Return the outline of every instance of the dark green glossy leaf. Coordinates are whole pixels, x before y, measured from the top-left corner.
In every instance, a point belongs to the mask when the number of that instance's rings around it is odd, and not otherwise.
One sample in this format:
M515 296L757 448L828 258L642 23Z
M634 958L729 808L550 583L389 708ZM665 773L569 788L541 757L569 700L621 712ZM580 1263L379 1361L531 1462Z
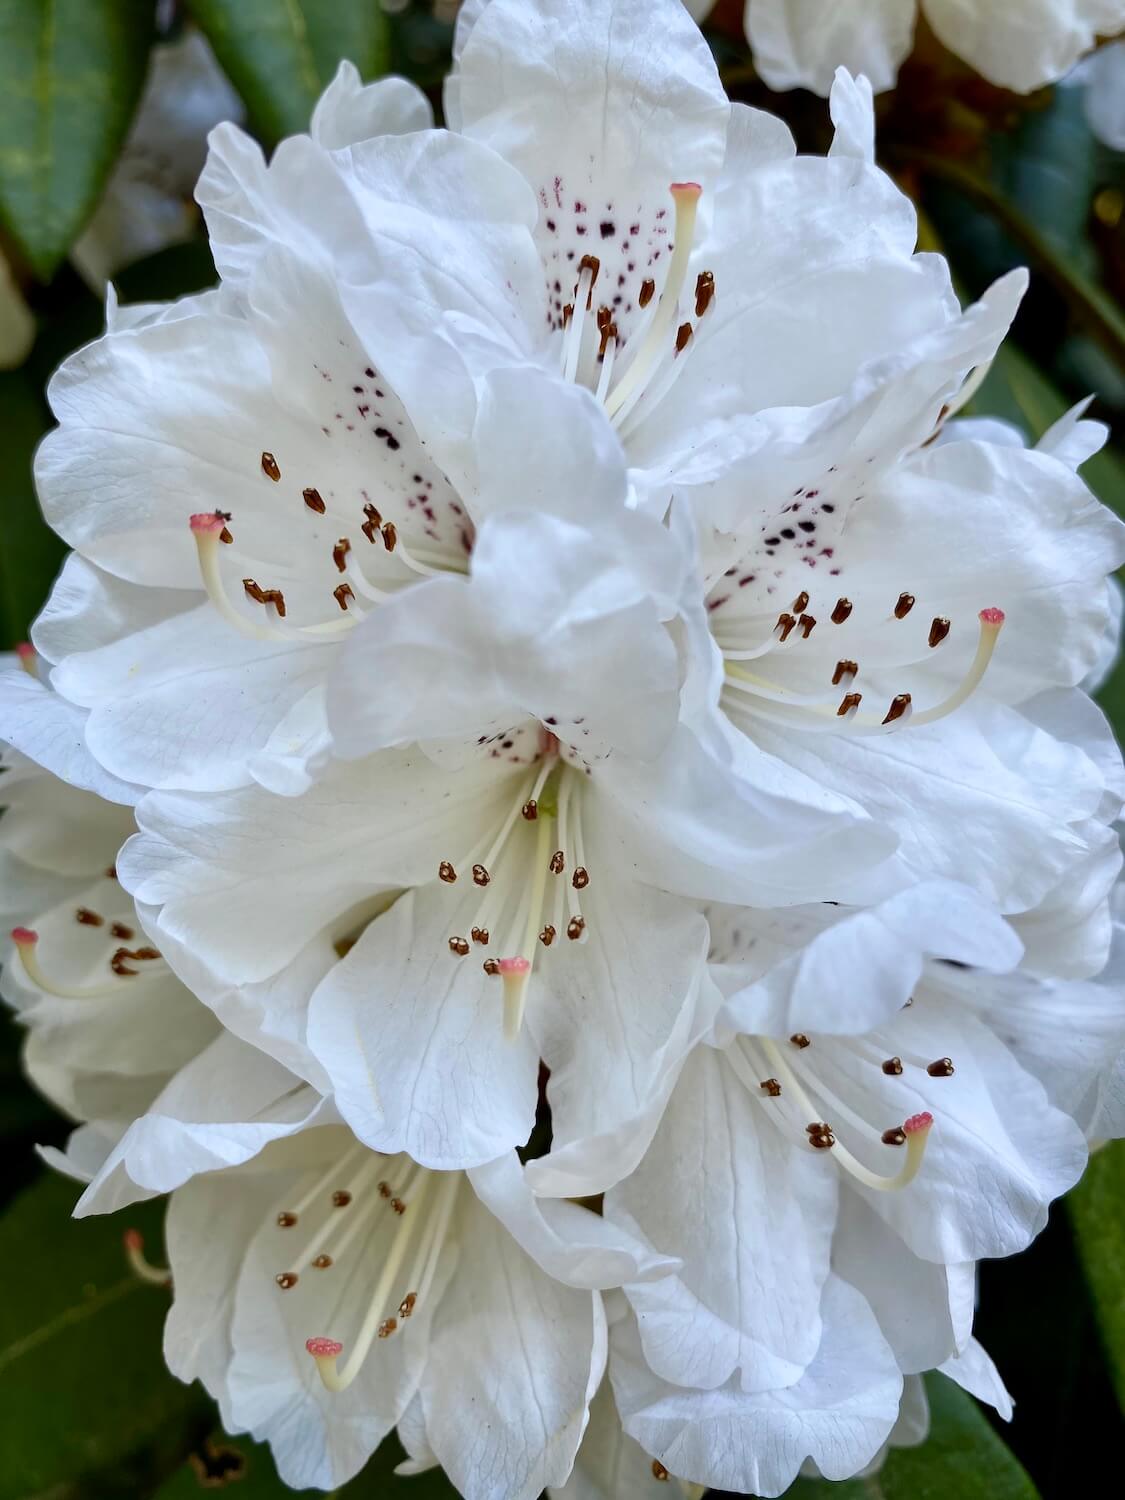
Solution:
M143 83L153 24L152 0L0 0L0 218L37 274L46 279L65 256L95 204L127 130Z
M267 142L307 129L312 108L342 58L352 61L366 80L388 71L390 50L390 23L377 0L222 0L190 0L191 11L207 35L222 65L246 102L256 129Z
M1120 1404L1125 1410L1125 1143L1114 1141L1092 1156L1085 1178L1066 1200L1086 1281L1095 1307L1099 1334L1108 1360Z
M49 413L32 376L25 370L0 373L0 450L4 458L4 516L0 560L0 643L5 649L27 638L29 626L41 606L64 553L63 543L49 530L40 513L32 478L32 459L36 445L50 423Z
M231 1500L283 1500L294 1493L279 1480L268 1447L244 1437L230 1438L218 1431L199 1446L180 1470L159 1489L153 1500L197 1500L202 1489L236 1483ZM457 1493L439 1469L400 1480L393 1471L404 1455L394 1434L385 1441L358 1477L329 1495L324 1500L430 1500L456 1500ZM305 1495L322 1492L302 1491Z
M920 1448L893 1450L879 1474L841 1484L800 1480L787 1493L788 1500L955 1500L1037 1500L1037 1492L1028 1475L987 1422L974 1400L943 1375L933 1374L926 1378L932 1423L929 1438Z
M46 1176L14 1200L0 1220L0 1263L5 1269L7 1291L0 1308L0 1500L64 1500L77 1495L141 1495L173 1467L212 1420L198 1392L177 1382L162 1366L162 1326L169 1302L166 1290L139 1281L126 1266L121 1242L122 1218L71 1220L78 1185L52 1174ZM144 1205L123 1221L140 1226L153 1247L160 1244L160 1205Z

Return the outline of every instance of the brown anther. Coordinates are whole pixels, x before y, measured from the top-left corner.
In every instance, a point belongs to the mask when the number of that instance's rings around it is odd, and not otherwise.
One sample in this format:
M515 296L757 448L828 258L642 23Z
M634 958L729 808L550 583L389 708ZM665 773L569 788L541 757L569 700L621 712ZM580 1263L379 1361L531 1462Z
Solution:
M352 1194L346 1190L337 1190L332 1193L332 1203L334 1207L339 1208L347 1207L352 1201Z
M489 929L477 926L474 926L471 930L471 938L474 943L484 946L487 946L490 940L490 934Z
M898 1076L902 1074L903 1070L903 1065L901 1059L897 1056L892 1056L884 1061L881 1065L883 1073L889 1076Z
M105 919L99 914L84 907L79 907L76 911L76 921L83 925L100 926L104 925Z
M472 877L475 884L479 887L487 887L490 883L490 875L486 867L480 863L475 863L472 868Z
M567 928L567 937L571 940L578 940L582 935L585 930L586 924L584 918L578 916L570 919Z
M400 1304L398 1312L399 1318L404 1320L410 1318L415 1308L417 1301L417 1293L409 1291Z
M852 612L853 608L852 602L846 598L842 597L837 601L831 615L831 621L835 624L841 624L846 621Z
M546 947L550 947L554 941L557 934L554 926L547 924L539 934L539 941Z
M523 806L521 810L522 816L525 820L532 821L536 820L538 816L538 803L536 799L532 798L527 801Z
M798 622L803 638L807 640L811 634L813 629L817 623L815 618L807 614L802 614Z
M955 1069L952 1061L948 1056L931 1062L926 1069L928 1075L932 1077L944 1077L953 1076Z
M845 678L852 679L858 674L858 664L851 659L841 659L836 665L832 679L832 686L838 686Z
M572 875L572 886L578 890L584 889L590 884L590 878L587 870L582 866L577 866Z
M314 487L305 487L302 492L304 502L308 508L318 514L324 514L326 509L325 503L318 490Z
M379 1326L377 1332L378 1339L385 1339L393 1335L397 1328L398 1324L396 1318L392 1317L383 1321Z
M279 482L281 478L281 472L278 464L273 454L264 450L261 455L261 465L262 471L272 482Z
M684 322L678 327L675 342L675 350L676 354L682 353L690 342L693 335L693 328L691 322Z
M286 610L284 596L280 590L271 588L264 589L251 578L243 578L243 584L246 595L255 602L265 605L273 605L281 618L285 618Z
M884 725L892 723L903 717L911 705L911 696L908 692L896 696L892 701L883 722Z
M916 597L903 591L899 596L894 608L894 617L900 620L906 617L910 612L914 606Z
M780 632L780 641L784 643L797 624L797 617L787 612L783 612L779 616L775 629Z
M483 970L487 975L494 976L500 973L499 965L499 961L495 958L490 957L484 961L482 966Z
M551 873L557 875L563 873L565 866L565 856L563 850L556 850L551 857L548 867Z
M849 692L843 698L837 710L837 716L842 717L846 716L853 710L858 708L862 700L862 694L858 692Z
M233 543L234 538L228 527L224 526L219 533L219 539L221 543L228 544Z
M384 522L381 528L381 533L385 547L388 552L393 552L397 543L397 531L393 522Z
M810 1145L817 1149L828 1149L835 1145L835 1136L830 1131L823 1133L809 1136Z
M592 294L600 272L600 259L593 255L587 254L582 257L579 263L579 273L589 269L592 273L590 290Z
M457 873L452 863L447 860L442 860L439 865L439 879L445 883L453 884L457 879Z
M928 639L929 648L934 648L941 644L949 635L951 628L951 621L945 617L935 617L931 623Z
M345 582L336 587L333 591L333 595L342 610L346 612L348 605L348 601L354 599L354 591L349 583Z
M406 1202L397 1196L390 1199L390 1205L393 1212L398 1216L402 1216L406 1212L407 1206Z
M126 956L134 960L143 961L150 961L159 959L161 956L160 951L152 947L141 947L126 953Z
M467 955L470 950L470 943L462 936L454 935L449 938L448 943L449 949L454 955L462 957Z
M807 1048L810 1044L810 1040L808 1036L802 1033L794 1033L789 1038L790 1043L800 1049Z
M114 956L110 961L110 967L113 973L120 977L135 977L138 971L128 966L120 957Z
M368 503L363 506L363 511L366 518L361 528L362 532L371 544L375 544L377 535L382 524L382 515L373 504Z
M333 1260L331 1256L327 1254L320 1254L312 1262L313 1267L317 1269L325 1269L330 1268L333 1264Z
M291 1272L285 1272L276 1274L275 1281L281 1290L286 1291L292 1288L298 1283L299 1277L297 1273Z
M612 311L609 306L603 305L598 308L596 315L596 325L599 331L603 331L612 321Z
M669 1480L669 1472L665 1466L657 1459L653 1459L651 1467L653 1476L657 1481L666 1482Z
M799 615L805 611L811 598L807 592L802 591L793 602L790 608L793 613Z
M298 1223L298 1216L294 1213L287 1211L283 1211L278 1214L276 1222L278 1227L285 1229L293 1227Z
M647 307L651 301L655 293L655 281L650 278L646 278L642 283L638 297L638 305L643 309Z
M118 921L116 921L111 924L110 932L115 938L126 941L132 940L135 935L134 929Z
M831 1126L826 1122L819 1121L812 1122L806 1126L806 1133L811 1136L827 1134L831 1132Z
M709 271L702 271L697 278L695 290L695 314L698 319L705 314L715 295L715 283L713 273Z
M574 304L568 303L563 307L562 322L564 328L568 328L573 318L574 310Z
M385 1181L380 1181L377 1185L377 1191L380 1197L387 1201L392 1195L392 1190L389 1184Z
M906 1140L906 1135L901 1127L894 1127L884 1131L881 1136L882 1143L889 1146L901 1146L905 1144Z
M116 880L117 878L116 866L112 865L106 868L104 872L105 878Z
M616 323L611 321L601 328L599 347L597 357L599 361L604 361L610 341L616 341L618 337L618 329Z
M769 1097L774 1098L780 1097L782 1090L780 1082L775 1078L770 1078L760 1082L760 1087Z
M334 563L338 572L343 573L347 570L347 556L351 549L351 545L347 536L338 539L333 549L332 555Z

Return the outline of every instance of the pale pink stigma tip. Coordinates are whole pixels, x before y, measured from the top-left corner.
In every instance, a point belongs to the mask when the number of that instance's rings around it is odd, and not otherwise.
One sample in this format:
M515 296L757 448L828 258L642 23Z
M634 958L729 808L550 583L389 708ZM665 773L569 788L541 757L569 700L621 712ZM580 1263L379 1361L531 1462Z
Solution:
M35 945L38 941L38 933L33 930L23 927L12 928L11 935L12 940L18 945Z
M33 645L29 642L24 641L19 643L15 646L15 651L18 657L22 660L28 660L36 657L36 651Z
M983 609L979 612L979 619L982 624L998 627L1004 624L1005 618L1004 610L994 607L989 608Z
M673 194L678 193L685 193L701 195L702 191L702 185L696 182L686 181L684 182L673 182L670 186L670 190Z
M502 958L498 962L498 970L501 975L513 975L518 976L527 974L531 967L530 961L523 957Z
M343 1350L343 1344L328 1337L314 1337L307 1340L306 1345L307 1352L315 1358L336 1358Z
M127 1228L123 1234L123 1245L127 1251L142 1252L144 1245L144 1239L140 1231L135 1228Z
M933 1116L930 1112L926 1111L910 1117L905 1121L902 1128L907 1135L915 1134L921 1131L927 1130L933 1125Z
M208 535L218 535L223 530L225 523L224 517L216 512L195 513L190 516L190 527L193 533Z

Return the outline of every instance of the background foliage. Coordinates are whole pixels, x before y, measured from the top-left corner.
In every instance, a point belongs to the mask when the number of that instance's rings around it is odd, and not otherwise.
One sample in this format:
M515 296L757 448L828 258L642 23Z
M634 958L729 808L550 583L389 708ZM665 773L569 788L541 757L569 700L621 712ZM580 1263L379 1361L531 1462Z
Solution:
M210 1400L171 1379L160 1361L160 1330L168 1293L131 1277L121 1250L122 1219L71 1222L74 1185L45 1171L33 1146L61 1142L69 1129L21 1080L18 1029L0 1020L0 1128L9 1174L0 1188L0 1258L7 1284L0 1306L0 1500L78 1500L131 1497L180 1500L229 1485L244 1500L286 1495L263 1448L222 1435ZM1121 427L1125 412L1125 163L1097 144L1085 123L1080 86L1062 86L1023 101L990 88L924 39L894 95L881 100L880 158L920 204L924 242L947 253L967 296L1014 263L1030 263L1034 284L1014 333L971 408L1018 423L1033 441L1074 401L1095 390L1094 414ZM66 259L105 186L139 99L155 29L152 0L0 0L0 247L36 318L35 343L22 367L0 373L0 448L6 489L0 565L0 647L24 638L61 559L62 547L39 518L29 470L35 446L50 422L43 385L62 356L100 331L102 307ZM1114 1471L1125 1402L1125 1144L1103 1149L1036 1245L1017 1260L983 1267L978 1332L1011 1385L1018 1412L1007 1428L942 1376L928 1378L934 1429L925 1447L893 1454L879 1475L838 1485L799 1480L792 1500L1022 1500L1077 1496ZM367 78L403 71L437 96L449 54L451 5L362 0L191 0L172 19L201 28L245 103L251 128L267 146L306 126L311 106L343 56ZM732 94L785 114L805 149L824 149L828 123L824 103L805 94L768 95L755 78L729 0L714 12L712 40ZM114 280L124 301L172 297L212 284L214 273L203 236L125 268ZM352 1500L398 1493L426 1500L453 1493L438 1474L402 1481L390 1477L400 1454L391 1441L340 1495ZM1084 471L1099 497L1125 515L1125 462L1113 444ZM1125 668L1117 669L1101 696L1120 733L1125 726ZM159 1259L160 1209L147 1205L129 1215Z

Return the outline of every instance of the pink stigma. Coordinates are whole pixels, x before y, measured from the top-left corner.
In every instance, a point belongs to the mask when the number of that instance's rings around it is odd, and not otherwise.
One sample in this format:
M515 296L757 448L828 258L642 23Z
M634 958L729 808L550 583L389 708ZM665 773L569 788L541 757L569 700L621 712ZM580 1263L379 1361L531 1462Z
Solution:
M680 193L694 194L696 196L700 196L703 190L702 185L696 182L675 182L670 185L670 190L673 194Z
M139 1253L143 1250L144 1244L143 1234L135 1228L127 1228L123 1234L123 1244L126 1250Z
M190 515L190 527L193 533L207 535L219 535L225 526L225 518L219 512L207 512Z
M998 627L1004 624L1005 618L1004 610L994 607L989 608L983 609L979 612L979 619L982 624Z
M910 1117L905 1121L902 1128L907 1135L915 1134L919 1132L928 1130L933 1125L933 1117L930 1112L926 1111Z
M519 976L527 974L531 967L530 961L523 957L502 958L498 962L498 970L501 975L512 975Z
M306 1345L307 1352L315 1358L336 1358L343 1350L343 1344L328 1337L314 1337L307 1340Z
M22 660L28 660L36 657L36 651L33 645L27 641L16 644L15 651L18 657Z
M38 941L38 933L33 930L23 927L14 927L11 932L11 938L18 945L35 945Z

